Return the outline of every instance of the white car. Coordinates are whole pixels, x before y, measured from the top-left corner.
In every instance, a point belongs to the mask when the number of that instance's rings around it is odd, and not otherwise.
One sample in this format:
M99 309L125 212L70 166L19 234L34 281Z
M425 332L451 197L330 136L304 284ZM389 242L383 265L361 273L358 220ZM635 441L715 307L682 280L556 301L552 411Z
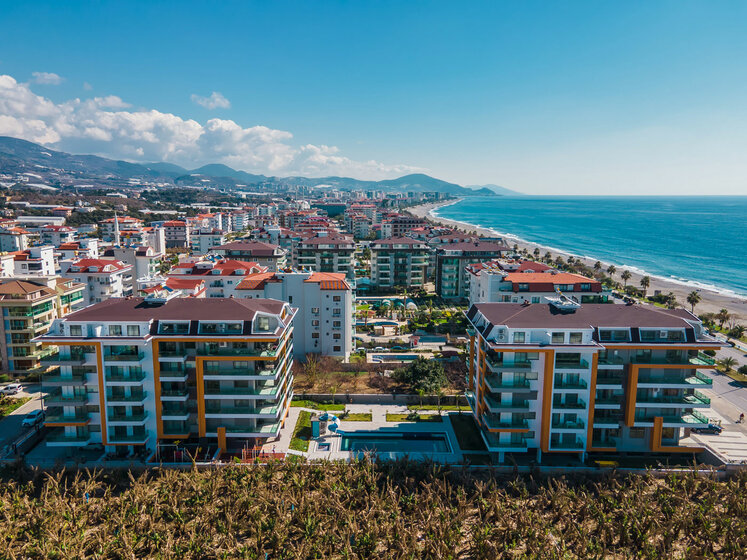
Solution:
M7 395L14 395L22 391L22 386L18 383L12 383L5 386L0 389L0 393Z
M372 350L375 352L384 352L387 350L383 347L382 347L378 346L380 347L376 347Z
M22 427L32 427L40 423L44 420L45 416L45 412L42 410L34 410L26 415L22 422Z

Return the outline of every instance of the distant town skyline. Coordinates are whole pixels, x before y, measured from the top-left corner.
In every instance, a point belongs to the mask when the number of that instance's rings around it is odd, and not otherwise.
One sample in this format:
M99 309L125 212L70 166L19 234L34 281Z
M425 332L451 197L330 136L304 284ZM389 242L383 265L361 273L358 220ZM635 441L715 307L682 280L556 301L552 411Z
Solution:
M208 163L223 163L237 169L270 175L343 176L375 180L418 172L463 185L497 184L528 194L747 194L747 68L746 3L667 2L612 4L585 2L557 5L542 2L414 3L367 2L183 3L168 6L149 3L0 3L0 134L36 141L54 149L143 162L164 161L192 168Z

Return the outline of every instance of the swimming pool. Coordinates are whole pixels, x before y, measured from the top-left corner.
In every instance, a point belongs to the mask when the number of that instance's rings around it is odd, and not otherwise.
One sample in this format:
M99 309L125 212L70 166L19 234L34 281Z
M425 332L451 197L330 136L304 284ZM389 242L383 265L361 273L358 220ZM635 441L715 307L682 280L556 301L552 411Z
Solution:
M417 452L422 453L450 453L451 451L446 434L442 432L431 432L427 433L419 432L351 432L343 435L341 441L341 450L354 452L369 451L388 453L392 452L401 453Z
M382 363L395 363L400 362L413 361L418 358L418 354L403 354L393 353L391 354L376 354L372 355L372 361Z

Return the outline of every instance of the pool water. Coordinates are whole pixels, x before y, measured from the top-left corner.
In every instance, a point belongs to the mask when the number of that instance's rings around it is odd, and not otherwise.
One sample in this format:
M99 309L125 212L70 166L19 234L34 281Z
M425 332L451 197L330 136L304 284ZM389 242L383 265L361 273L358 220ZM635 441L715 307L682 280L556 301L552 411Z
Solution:
M341 450L356 452L365 451L407 453L411 452L430 453L450 453L450 447L445 433L390 432L385 434L378 432L356 432L342 435Z

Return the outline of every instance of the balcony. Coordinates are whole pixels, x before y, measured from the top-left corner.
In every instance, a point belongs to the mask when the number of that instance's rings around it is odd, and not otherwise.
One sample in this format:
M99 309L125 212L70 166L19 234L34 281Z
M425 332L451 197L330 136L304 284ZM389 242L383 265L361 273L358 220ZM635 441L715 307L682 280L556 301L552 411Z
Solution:
M145 357L145 353L119 353L115 354L104 354L104 362L138 362L142 361Z
M277 405L267 406L253 408L255 407L231 407L207 408L205 412L205 417L208 418L241 417L248 417L265 416L276 417L281 408L281 407Z
M168 381L173 382L186 382L188 378L188 373L184 370L160 370L159 373L159 380L166 382Z
M47 414L45 418L45 425L70 424L84 424L89 422L90 418L89 414L86 412L77 412L71 415L66 415L63 411L53 412L47 411Z
M276 397L279 391L285 387L285 384L277 384L279 385L264 386L253 388L248 387L244 388L240 387L211 389L206 390L204 395L205 399L217 399L224 398L228 399L257 398L272 398Z
M623 395L613 396L597 397L594 404L596 408L619 408L623 401Z
M563 380L556 377L555 379L554 386L557 389L583 390L587 389L588 386L586 381L582 379L572 380Z
M587 361L582 359L583 360L571 361L556 361L555 366L556 370L560 369L577 370L585 370L589 369L589 365Z
M622 417L618 417L600 416L595 415L593 419L593 425L595 428L600 427L610 427L617 428L622 420Z
M609 356L605 357L599 357L597 365L598 369L622 369L624 366L624 360L619 356Z
M616 388L622 387L623 381L622 375L597 375L596 385L598 388L604 386Z
M564 450L575 451L580 450L584 448L584 442L578 439L569 442L557 441L550 441L550 448L553 450Z
M500 401L490 396L485 396L484 399L486 404L491 411L504 412L519 412L528 411L530 407L530 404L528 400L520 400L505 402Z
M259 349L241 348L220 348L216 349L206 349L202 351L198 351L198 355L205 356L227 356L250 357L262 357L271 358L276 356L278 348Z
M107 394L106 399L107 404L116 405L122 403L124 404L139 403L143 402L147 398L147 394L144 390L142 393L127 396L125 395L121 395Z
M690 388L694 385L708 387L712 386L713 380L704 373L696 371L695 375L683 376L680 374L676 374L669 376L662 376L659 372L655 375L648 374L639 376L638 381L638 386L651 385L655 387L662 385L672 388Z
M662 357L655 358L648 356L634 356L631 363L647 365L671 365L694 366L699 366L706 367L715 366L715 360L700 351L696 356L684 356Z
M486 356L486 362L493 371L512 372L524 372L531 369L532 365L531 361L510 362L506 362L489 357L491 356Z
M654 418L658 417L662 417L664 427L691 427L708 424L710 420L698 411L691 411L693 412L680 415L672 415L652 414L646 415L640 414L636 414L635 419L635 427L644 426L653 425Z
M84 384L86 380L86 376L81 374L48 374L42 376L42 385L45 386L79 385Z
M182 389L170 390L161 390L161 401L186 401L189 397L189 390L186 388Z
M84 393L80 394L64 395L60 392L52 393L44 397L44 401L47 406L62 405L76 406L85 405L88 401L88 394Z
M673 405L683 407L694 407L692 406L706 407L710 405L711 399L698 391L695 391L691 394L685 394L673 396L669 396L661 395L657 396L649 395L642 397L636 399L636 405L641 406L650 405L654 406L663 405Z
M551 424L552 428L556 429L571 430L579 430L585 428L585 424L583 420L578 420L574 421L553 421Z
M106 373L105 378L105 383L110 384L119 384L123 385L134 384L140 385L145 379L145 373L141 371L139 372L133 372L128 375Z
M553 402L552 407L554 409L562 410L565 409L586 409L587 407L585 401L579 400L575 402L567 402L563 403L559 402Z
M524 439L520 441L501 441L497 434L484 434L483 432L482 436L489 450L492 451L526 452L529 444L528 440Z
M145 412L128 415L124 414L107 414L106 419L107 424L112 425L140 425L144 424L148 417L148 413Z
M526 379L503 380L495 375L490 375L485 378L485 380L488 387L492 392L507 392L519 390L528 390L530 387L530 381Z
M112 444L117 444L138 445L147 443L149 438L147 433L142 434L130 435L115 435L109 434L107 439L107 443Z
M502 421L498 417L491 415L483 415L482 418L487 428L495 430L504 429L528 429L529 425L528 420L523 418L509 421L508 422Z
M281 426L280 421L268 424L261 424L257 427L243 426L226 426L226 435L232 437L274 437L279 433Z
M172 408L163 408L161 412L161 420L167 420L180 421L188 420L191 412L185 405L184 407Z
M68 355L62 355L58 352L50 354L42 359L42 363L45 365L74 366L83 366L87 361L84 354Z
M46 438L46 442L48 446L83 446L91 442L92 438L91 434L77 435L79 434L66 434L64 428L50 431Z

